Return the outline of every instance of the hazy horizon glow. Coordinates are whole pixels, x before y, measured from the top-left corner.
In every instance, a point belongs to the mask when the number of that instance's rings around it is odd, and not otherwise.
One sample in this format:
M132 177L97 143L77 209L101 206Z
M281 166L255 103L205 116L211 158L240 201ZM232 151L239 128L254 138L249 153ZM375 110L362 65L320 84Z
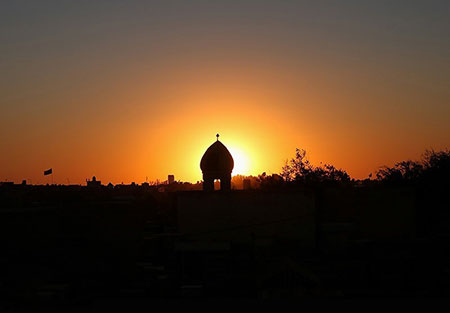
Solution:
M320 1L309 3L298 1L109 1L5 1L0 7L0 179L19 182L23 179L36 183L47 183L50 178L42 176L45 169L53 168L55 184L80 184L94 175L103 182L122 183L164 180L173 173L176 180L195 182L201 180L200 159L204 152L215 140L216 132L235 157L235 174L253 175L279 173L286 160L294 155L296 147L306 149L312 164L327 163L346 170L353 178L365 178L379 167L407 159L419 159L425 149L443 149L450 146L450 8L448 1Z

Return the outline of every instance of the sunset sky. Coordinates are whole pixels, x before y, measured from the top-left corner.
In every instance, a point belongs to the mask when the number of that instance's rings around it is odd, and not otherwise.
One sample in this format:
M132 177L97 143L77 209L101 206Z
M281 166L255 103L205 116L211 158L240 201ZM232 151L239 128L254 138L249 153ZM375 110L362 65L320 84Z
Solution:
M49 178L43 176L44 169L53 168L55 184L80 184L94 175L103 182L123 183L164 180L172 173L177 181L201 181L200 160L203 153L215 140L216 132L235 157L236 169L233 174L277 173L298 147L306 149L312 164L329 163L346 170L353 178L365 178L379 167L407 159L419 159L425 149L443 149L450 146L450 1L242 1L187 0L141 1L63 1L1 1L0 6L0 181L47 183Z

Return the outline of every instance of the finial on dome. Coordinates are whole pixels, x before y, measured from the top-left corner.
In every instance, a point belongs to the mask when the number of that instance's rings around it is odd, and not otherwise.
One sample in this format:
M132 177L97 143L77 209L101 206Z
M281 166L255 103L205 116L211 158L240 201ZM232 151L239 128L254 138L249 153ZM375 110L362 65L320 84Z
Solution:
M216 134L217 140L217 142L219 138L219 134Z

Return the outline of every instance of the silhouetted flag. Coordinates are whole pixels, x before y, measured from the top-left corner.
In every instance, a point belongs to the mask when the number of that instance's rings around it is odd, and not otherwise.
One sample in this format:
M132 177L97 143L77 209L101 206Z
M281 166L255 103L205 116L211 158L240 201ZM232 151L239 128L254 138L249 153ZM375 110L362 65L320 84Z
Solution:
M44 175L48 175L52 174L52 168L49 169L45 171L44 170Z

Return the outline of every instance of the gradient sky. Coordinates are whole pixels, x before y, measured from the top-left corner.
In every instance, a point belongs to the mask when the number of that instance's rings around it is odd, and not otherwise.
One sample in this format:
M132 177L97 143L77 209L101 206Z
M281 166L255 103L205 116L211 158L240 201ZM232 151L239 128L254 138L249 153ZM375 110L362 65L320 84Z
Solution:
M379 167L407 159L418 159L426 148L442 149L450 146L450 1L444 1L205 1L91 1L15 1L0 2L0 179L19 182L23 179L36 183L46 183L50 179L41 175L45 169L53 168L55 183L84 183L85 179L94 175L104 182L125 183L167 178L167 174L174 174L176 179L194 182L201 179L200 158L219 132L221 141L236 155L237 163L246 157L247 165L236 165L242 174L278 173L286 159L292 157L297 147L306 149L313 163L325 162L347 170L352 177L364 178Z

